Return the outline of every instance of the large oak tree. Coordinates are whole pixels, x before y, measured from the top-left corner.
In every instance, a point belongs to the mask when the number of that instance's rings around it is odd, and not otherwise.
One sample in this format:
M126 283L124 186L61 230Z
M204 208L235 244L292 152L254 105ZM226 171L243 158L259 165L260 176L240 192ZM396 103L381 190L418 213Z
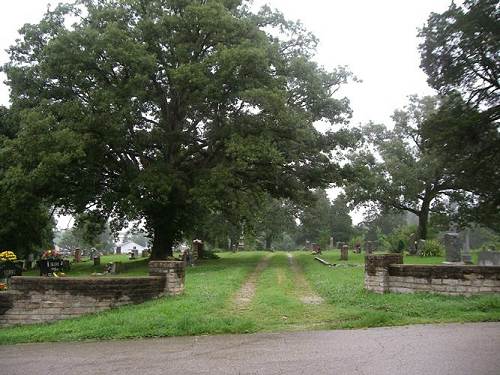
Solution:
M55 206L72 213L90 211L113 219L117 227L129 220L143 219L153 240L152 258L161 259L171 255L173 243L212 207L227 207L231 191L266 191L273 195L297 199L311 187L326 186L340 169L330 161L331 152L340 144L334 133L320 134L312 124L320 120L330 123L344 122L349 113L347 99L332 99L332 95L350 76L343 67L329 73L312 61L316 39L297 23L286 21L281 14L265 8L256 15L250 12L244 0L81 0L49 10L40 23L22 27L20 39L10 49L10 62L4 66L11 92L11 100L22 118L17 138L6 143L5 154L12 169L22 171L23 179L33 193Z

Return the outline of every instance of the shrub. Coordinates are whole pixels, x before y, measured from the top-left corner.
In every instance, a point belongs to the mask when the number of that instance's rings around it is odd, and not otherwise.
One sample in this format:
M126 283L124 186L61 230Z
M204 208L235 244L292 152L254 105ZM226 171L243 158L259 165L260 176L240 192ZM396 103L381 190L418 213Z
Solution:
M402 226L397 228L391 233L387 235L384 235L380 233L378 235L380 246L384 251L388 251L392 253L402 253L406 250L408 250L409 245L408 241L411 234L416 232L416 227L411 225L407 226Z
M442 256L444 249L443 245L437 241L433 240L426 240L424 246L422 250L420 250L420 255L423 257L429 257Z

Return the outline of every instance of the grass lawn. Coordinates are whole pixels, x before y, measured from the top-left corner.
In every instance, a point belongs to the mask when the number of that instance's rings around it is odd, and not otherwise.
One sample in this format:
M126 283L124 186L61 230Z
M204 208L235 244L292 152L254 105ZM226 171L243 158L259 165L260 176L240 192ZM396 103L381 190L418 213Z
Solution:
M423 323L490 321L500 321L500 295L465 297L431 295L427 293L379 295L363 290L364 264L363 255L349 253L349 262L339 262L339 251L327 251L321 257L333 263L349 263L352 267L330 268L318 263L308 252L296 252L292 253L297 264L304 273L294 271L289 264L287 253L277 252L272 254L261 252L221 253L221 259L204 261L199 265L187 269L185 294L179 297L163 298L138 305L123 307L74 319L47 324L6 328L0 329L0 344L8 344L26 342L94 340L168 336L315 329L355 328ZM234 302L234 297L263 256L269 256L268 264L258 276L253 297L247 306L239 309ZM146 262L140 259L129 263L126 275L147 275ZM88 275L95 271L92 264L86 262L75 266L68 276ZM325 302L316 304L303 303L301 297L305 292L320 295ZM406 256L405 263L440 263L443 258L423 258ZM103 256L102 263L110 262Z

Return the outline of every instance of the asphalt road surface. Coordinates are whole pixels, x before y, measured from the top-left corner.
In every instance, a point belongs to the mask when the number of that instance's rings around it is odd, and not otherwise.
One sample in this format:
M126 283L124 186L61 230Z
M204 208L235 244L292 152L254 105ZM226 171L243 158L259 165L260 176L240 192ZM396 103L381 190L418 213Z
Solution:
M26 344L0 347L0 375L17 374L123 374L127 375L138 374L310 374L379 374L500 375L500 323L479 323L472 324L420 325L403 327L356 330L317 331L309 332L188 337L124 341L112 341L73 343Z

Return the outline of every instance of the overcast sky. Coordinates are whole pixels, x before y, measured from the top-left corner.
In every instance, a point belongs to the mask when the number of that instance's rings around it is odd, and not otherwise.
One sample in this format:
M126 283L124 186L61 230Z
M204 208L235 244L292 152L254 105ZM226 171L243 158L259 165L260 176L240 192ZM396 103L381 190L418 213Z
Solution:
M426 76L419 67L420 61L417 49L419 42L417 36L418 28L422 27L431 12L442 12L448 8L452 0L263 0L254 0L254 6L267 4L282 11L290 19L299 20L320 39L316 61L327 68L332 68L339 65L347 65L354 74L364 82L352 83L343 90L342 94L349 98L354 112L352 123L357 124L372 121L391 125L390 117L394 110L405 105L409 94L435 94L426 83ZM0 65L7 61L6 49L15 42L17 31L24 23L33 23L39 21L47 7L47 0L0 0ZM8 105L8 90L4 83L5 77L2 73L0 77L0 104Z

